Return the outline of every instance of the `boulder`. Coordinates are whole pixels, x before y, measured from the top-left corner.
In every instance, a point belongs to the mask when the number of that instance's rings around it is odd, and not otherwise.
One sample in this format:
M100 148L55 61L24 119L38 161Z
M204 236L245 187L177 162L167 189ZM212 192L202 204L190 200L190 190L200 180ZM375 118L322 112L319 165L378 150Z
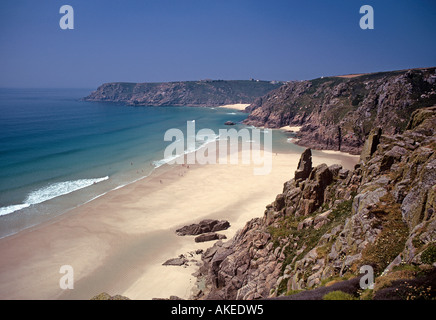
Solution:
M214 232L224 230L230 227L230 223L229 222L225 220L220 220L206 219L201 221L197 224L192 224L181 228L176 230L176 234L180 236L191 235L197 235L210 232Z
M111 297L112 296L105 292L103 292L91 298L91 300L110 300Z
M428 201L432 199L431 195L434 194L436 183L436 159L428 161L421 171L417 178L416 178L413 186L405 197L401 205L401 210L403 219L407 224L411 230L422 221L424 217L428 218L429 213L436 207L435 201Z
M97 295L90 299L93 300L130 300L129 298L121 295L116 295L112 296L105 292L103 292Z
M330 221L328 218L329 216L332 212L332 210L329 210L322 213L314 218L314 229L319 230L322 226L326 224Z
M212 232L209 233L201 234L194 239L196 243L197 242L204 242L209 241L226 239L227 238L225 235L219 234Z
M161 265L176 266L181 266L187 263L189 261L185 258L183 257L179 257L177 258L173 258L168 260Z
M435 116L436 106L435 106L427 108L415 110L412 114L409 122L407 126L406 130L411 130L417 127L422 124L425 120L434 118Z
M295 172L295 180L301 179L302 180L308 178L312 170L312 158L311 149L307 148L302 154L299 161L297 169Z
M339 173L342 169L343 168L342 165L336 164L334 164L328 167L328 168L331 172L333 176L333 177L337 178L339 175Z
M330 184L333 180L333 175L331 171L329 169L326 164L322 164L318 166L312 172L313 176L311 175L310 179L314 179L317 182L324 188Z
M349 174L349 170L347 169L341 169L338 174L338 177L341 179L343 179L347 178L348 174Z
M283 208L285 207L285 196L284 194L281 194L277 195L274 205L275 205L275 210L279 211Z
M326 189L329 184L333 182L333 177L332 173L329 169L326 164L322 164L312 169L308 179L305 181L303 190L302 191L302 198L299 203L299 208L297 212L298 215L308 215L314 212L324 201L324 194Z
M361 154L360 159L365 162L369 160L377 149L378 144L380 143L380 139L382 134L382 129L380 128L374 128L370 133L367 139L364 144Z
M401 147L395 146L393 148L384 154L381 163L380 167L380 171L385 171L389 170L394 163L400 161L402 156L407 153L407 150Z
M230 227L230 223L229 222L225 220L220 220L222 221L218 221L214 226L213 225L212 232L215 232L225 230L229 228Z
M303 221L298 224L297 229L298 230L299 230L306 228L310 228L308 227L312 226L314 219L313 217L310 217L303 220Z

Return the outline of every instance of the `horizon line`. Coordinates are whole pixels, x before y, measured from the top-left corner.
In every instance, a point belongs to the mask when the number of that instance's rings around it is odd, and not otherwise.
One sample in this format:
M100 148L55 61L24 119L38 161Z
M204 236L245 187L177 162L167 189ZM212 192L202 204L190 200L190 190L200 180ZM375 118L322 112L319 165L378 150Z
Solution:
M436 64L432 66L422 67L410 67L408 68L383 70L368 72L355 72L342 74L330 75L325 76L321 75L317 77L309 79L280 80L268 80L251 78L249 79L219 79L207 78L192 80L182 80L160 81L147 81L143 82L125 81L107 81L101 83L95 87L87 87L65 86L60 87L44 86L39 87L29 86L30 87L22 86L0 86L0 89L74 89L93 90L104 84L111 83L131 83L135 84L146 83L165 83L188 82L215 81L255 81L272 82L274 81L286 83L291 82L295 82L308 81L322 78L337 77L356 76L374 74L386 72L399 72L409 70L418 70L436 68Z

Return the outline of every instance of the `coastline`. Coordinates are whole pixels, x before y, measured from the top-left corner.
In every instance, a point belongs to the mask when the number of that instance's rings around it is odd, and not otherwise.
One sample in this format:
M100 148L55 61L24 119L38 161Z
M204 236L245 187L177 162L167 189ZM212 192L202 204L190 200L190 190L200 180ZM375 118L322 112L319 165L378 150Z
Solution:
M301 126L284 126L278 129L288 131L295 132L299 132L301 128Z
M175 165L164 170L157 170L147 178L112 191L53 220L0 240L0 251L2 258L0 265L0 295L2 299L88 299L104 291L112 295L121 294L133 299L167 298L171 295L189 298L194 279L191 274L197 269L194 262L190 267L162 266L163 261L197 249L205 249L212 246L213 242L195 243L193 237L178 237L174 232L177 228L206 218L227 219L232 227L222 232L229 239L252 218L262 216L266 206L274 200L276 195L282 191L283 183L291 178L300 158L300 153L280 154L272 155L273 163L272 172L265 176L253 176L253 165L191 165L189 169L185 166ZM59 268L63 265L71 265L74 269L74 290L63 290L59 288ZM345 154L340 162L331 156L323 155L313 157L314 166L324 162L328 164L343 162L345 167L350 168L358 161L358 157Z
M233 109L241 111L243 111L251 104L228 104L230 105L226 105L218 106L218 108L224 108Z

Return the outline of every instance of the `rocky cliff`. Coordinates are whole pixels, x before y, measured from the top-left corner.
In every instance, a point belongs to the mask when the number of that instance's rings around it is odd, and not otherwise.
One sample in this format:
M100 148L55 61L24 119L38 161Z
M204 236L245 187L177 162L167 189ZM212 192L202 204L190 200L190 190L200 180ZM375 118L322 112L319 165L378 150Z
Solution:
M193 81L158 83L107 83L102 85L88 96L83 99L87 101L104 101L121 103L127 105L168 106L188 106L209 107L239 103L251 103L257 98L268 93L268 92L281 86L283 83L277 82L242 80L227 81L219 80L205 80L203 81Z
M415 111L402 134L375 128L371 131L361 154L361 160L351 172L338 165L312 167L310 148L303 153L294 178L284 183L283 191L266 209L263 217L251 220L228 242L219 241L202 255L203 264L198 273L198 289L195 299L252 299L282 297L291 299L321 297L327 292L336 288L346 288L350 298L397 299L436 298L436 134L436 106ZM361 291L356 278L362 265L372 266L376 277L374 290ZM409 73L397 75L398 81L404 81ZM295 86L308 86L308 83Z
M350 78L338 77L330 77L320 78L308 81L298 81L290 82L264 96L259 98L245 110L252 112L245 121L246 124L276 128L288 125L303 126L297 136L300 145L317 149L339 150L355 154L359 154L364 143L373 127L382 127L385 134L393 134L403 132L414 110L436 104L436 68L427 68L369 74L362 75Z

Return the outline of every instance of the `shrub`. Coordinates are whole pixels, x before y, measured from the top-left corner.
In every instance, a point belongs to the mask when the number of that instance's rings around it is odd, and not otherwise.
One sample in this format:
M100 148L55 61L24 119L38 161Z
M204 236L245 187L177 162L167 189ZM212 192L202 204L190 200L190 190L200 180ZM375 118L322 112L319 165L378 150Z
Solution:
M381 198L376 208L373 208L370 213L376 216L379 219L377 223L381 229L381 231L377 237L375 242L366 246L362 253L362 264L369 264L374 266L375 275L380 275L383 270L388 266L390 262L398 256L402 251L406 242L408 234L408 230L407 226L402 219L402 216L399 204L395 203L392 196L388 195Z
M323 300L357 300L355 297L347 293L337 290L339 291L332 291L323 296Z
M377 278L375 284L374 293L384 288L386 288L392 286L392 283L399 280L408 280L412 279L416 277L417 271L413 269L409 268L397 268L396 271L389 273L386 275Z
M421 261L424 263L429 264L434 264L432 263L436 262L436 245L432 243L424 251L421 256Z
M305 290L290 290L288 291L287 291L286 295L288 296L296 294L301 292Z
M327 278L323 279L320 284L319 287L327 287L333 285L333 284L348 280L354 277L352 274L346 273L348 274L346 274L342 276L334 276Z
M374 296L373 290L369 289L367 289L361 293L360 300L373 300L373 294Z

